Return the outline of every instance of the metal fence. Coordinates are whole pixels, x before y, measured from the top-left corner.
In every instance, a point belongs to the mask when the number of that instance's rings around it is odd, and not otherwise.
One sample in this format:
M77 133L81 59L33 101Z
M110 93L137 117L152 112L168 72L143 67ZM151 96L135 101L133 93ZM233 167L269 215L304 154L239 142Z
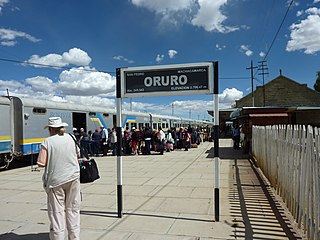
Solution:
M298 224L298 227L304 231L309 239L320 239L320 128L315 128L310 126L290 125L281 125L279 126L253 126L252 139L252 153L262 171L276 190L277 194L281 196Z

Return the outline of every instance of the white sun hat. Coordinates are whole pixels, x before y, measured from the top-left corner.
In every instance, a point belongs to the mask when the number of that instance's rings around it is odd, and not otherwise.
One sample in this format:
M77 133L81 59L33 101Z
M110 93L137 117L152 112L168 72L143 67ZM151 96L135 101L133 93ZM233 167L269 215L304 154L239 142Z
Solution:
M63 127L68 126L68 124L64 122L61 121L63 120L59 117L50 117L48 120L48 124L45 128L51 127L54 128Z

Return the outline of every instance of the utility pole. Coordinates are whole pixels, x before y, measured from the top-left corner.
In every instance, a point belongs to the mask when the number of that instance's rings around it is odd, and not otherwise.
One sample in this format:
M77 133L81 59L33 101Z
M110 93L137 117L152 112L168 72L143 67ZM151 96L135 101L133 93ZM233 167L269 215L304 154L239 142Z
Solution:
M263 81L263 106L265 106L265 78L264 76L268 74L269 74L268 71L267 64L266 66L266 62L265 60L263 61L257 62L260 64L258 70L259 71L260 71L262 72L258 74L261 75L262 75Z
M252 97L252 104L253 108L255 106L254 97L254 74L253 70L258 67L256 65L254 68L253 63L253 62L251 59L251 66L246 68L246 69L250 69L251 71L251 81Z

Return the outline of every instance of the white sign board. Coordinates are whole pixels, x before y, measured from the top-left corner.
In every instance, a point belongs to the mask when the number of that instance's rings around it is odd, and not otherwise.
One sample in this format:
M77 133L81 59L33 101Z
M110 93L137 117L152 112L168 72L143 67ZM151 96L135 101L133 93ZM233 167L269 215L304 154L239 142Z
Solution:
M213 62L202 62L204 63L184 64L165 65L157 66L136 67L128 68L120 68L121 82L121 98L132 97L158 96L175 95L213 94Z

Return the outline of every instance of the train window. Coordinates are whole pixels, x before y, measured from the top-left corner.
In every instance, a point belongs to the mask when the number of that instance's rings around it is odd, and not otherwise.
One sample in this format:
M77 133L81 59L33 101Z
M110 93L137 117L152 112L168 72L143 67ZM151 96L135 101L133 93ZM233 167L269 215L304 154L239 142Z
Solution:
M126 125L126 129L129 129L129 123L127 121Z
M149 123L145 123L145 127L150 127L150 124Z
M141 128L142 130L143 124L143 123L139 123L138 125L140 130Z
M157 129L157 123L153 123L153 129Z
M89 116L96 116L96 113L94 112L89 112Z
M33 108L33 113L36 114L45 114L47 110L44 108Z
M131 130L133 127L137 128L137 124L135 123L131 123Z
M103 113L103 117L109 117L109 114L107 113Z
M166 123L162 123L162 128L166 128Z
M167 129L168 127L169 129L169 124L168 123L165 124Z

